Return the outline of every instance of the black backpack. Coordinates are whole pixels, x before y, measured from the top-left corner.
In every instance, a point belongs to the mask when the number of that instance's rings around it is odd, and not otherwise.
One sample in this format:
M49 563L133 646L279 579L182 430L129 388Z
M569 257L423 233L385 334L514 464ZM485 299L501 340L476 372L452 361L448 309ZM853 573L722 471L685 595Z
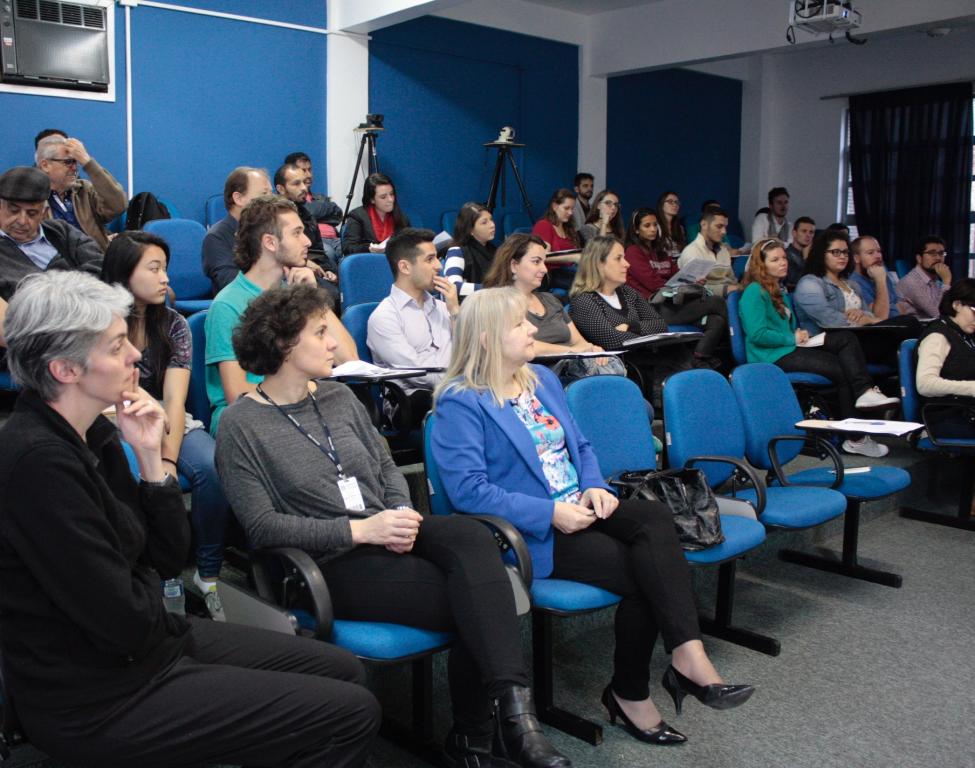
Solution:
M142 230L146 222L153 220L171 218L171 214L165 205L152 192L141 192L134 196L129 204L126 215L126 230Z

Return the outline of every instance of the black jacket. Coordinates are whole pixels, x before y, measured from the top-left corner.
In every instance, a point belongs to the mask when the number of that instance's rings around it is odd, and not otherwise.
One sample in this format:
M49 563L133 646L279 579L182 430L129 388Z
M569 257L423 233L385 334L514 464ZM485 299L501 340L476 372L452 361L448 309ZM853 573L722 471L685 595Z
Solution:
M103 253L98 243L83 232L65 221L53 219L42 221L41 226L45 236L57 250L58 254L46 269L81 269L98 277L102 266ZM4 237L0 237L0 298L9 301L21 279L27 275L42 271L25 255L15 243Z
M190 543L188 519L178 487L157 488L135 483L113 424L100 415L88 431L85 443L62 417L29 390L19 396L12 415L0 431L0 647L7 676L4 680L20 709L50 710L120 699L138 690L154 675L180 658L190 624L164 610L159 579L179 574L186 560Z
M342 249L344 255L369 252L369 245L378 241L366 208L361 206L349 212L346 222L347 228L342 240ZM403 226L411 226L408 218Z

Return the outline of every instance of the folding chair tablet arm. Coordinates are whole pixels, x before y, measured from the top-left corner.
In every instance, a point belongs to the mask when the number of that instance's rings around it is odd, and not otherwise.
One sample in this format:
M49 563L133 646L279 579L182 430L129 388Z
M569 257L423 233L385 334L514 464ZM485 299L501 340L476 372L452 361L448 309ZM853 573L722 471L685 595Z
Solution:
M760 516L765 510L767 496L765 483L750 465L735 457L720 455L704 455L688 457L684 464L684 468L692 468L695 464L708 462L730 464L743 473L754 486L757 502L756 514Z
M315 638L326 640L331 637L334 617L332 602L327 585L317 564L305 551L291 547L281 547L255 550L251 552L252 572L258 595L262 598L280 605L284 604L287 597L286 593L293 582L295 588L304 587L310 597L315 621ZM272 573L275 560L282 562L285 572L282 582L277 587Z
M832 460L836 477L830 488L837 489L842 485L844 478L844 466L839 453L833 444L819 435L779 435L770 439L768 445L768 453L771 465L778 483L783 486L800 485L802 483L790 483L782 467L781 462L775 449L778 442L802 442L816 446Z
M480 514L471 514L466 516L484 523L490 528L499 546L502 551L511 551L515 559L515 566L525 584L526 588L530 590L533 579L533 567L529 551L522 535L510 521L500 516Z
M975 452L975 439L963 437L948 437L937 434L939 428L930 421L932 412L938 410L943 411L949 409L958 412L957 420L959 423L967 421L972 425L970 432L975 435L975 400L969 398L951 397L937 399L925 402L921 410L921 418L932 444L939 448L949 450L953 452Z

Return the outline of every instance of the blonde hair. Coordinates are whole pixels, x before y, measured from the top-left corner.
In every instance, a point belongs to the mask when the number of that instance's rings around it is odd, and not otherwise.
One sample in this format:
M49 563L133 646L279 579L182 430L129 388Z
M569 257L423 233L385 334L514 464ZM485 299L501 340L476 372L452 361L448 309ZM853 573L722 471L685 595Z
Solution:
M598 291L603 281L600 267L605 264L614 246L618 244L622 247L622 243L617 237L605 235L592 238L586 245L582 251L575 278L569 292L570 298L584 293Z
M529 300L515 287L483 288L468 296L462 304L453 335L453 345L451 359L443 380L434 393L434 405L444 391L456 390L490 391L499 407L504 404L504 388L512 381L506 376L503 355L504 336L517 324L524 321ZM534 393L538 377L528 365L523 365L515 374L514 379L523 390Z

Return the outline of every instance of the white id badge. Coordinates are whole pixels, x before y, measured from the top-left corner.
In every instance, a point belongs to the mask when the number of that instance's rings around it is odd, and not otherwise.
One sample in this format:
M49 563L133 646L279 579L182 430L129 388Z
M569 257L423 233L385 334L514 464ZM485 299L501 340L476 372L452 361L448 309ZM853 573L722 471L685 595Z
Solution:
M365 511L365 507L362 495L356 477L346 477L338 479L338 487L341 493L346 509L353 511Z

